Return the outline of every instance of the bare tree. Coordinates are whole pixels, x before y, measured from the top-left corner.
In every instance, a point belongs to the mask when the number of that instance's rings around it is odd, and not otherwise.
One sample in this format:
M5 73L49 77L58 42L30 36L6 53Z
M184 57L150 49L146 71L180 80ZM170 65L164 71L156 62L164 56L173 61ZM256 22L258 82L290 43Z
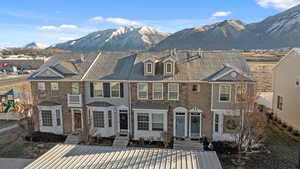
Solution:
M251 147L261 142L263 138L264 130L266 123L266 119L264 114L256 110L254 106L255 100L256 99L255 84L245 81L240 81L239 83L235 85L235 90L236 94L235 105L234 107L239 110L240 114L240 126L238 129L238 131L235 136L235 141L237 145L238 145L239 151L248 151L252 148Z

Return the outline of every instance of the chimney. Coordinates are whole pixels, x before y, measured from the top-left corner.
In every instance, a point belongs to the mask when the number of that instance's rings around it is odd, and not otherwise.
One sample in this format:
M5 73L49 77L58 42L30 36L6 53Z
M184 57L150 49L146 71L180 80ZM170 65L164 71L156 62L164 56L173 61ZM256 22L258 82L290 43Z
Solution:
M187 51L186 56L187 61L189 61L191 59L191 55L189 51Z
M173 56L176 56L177 55L176 48L174 48L173 51Z

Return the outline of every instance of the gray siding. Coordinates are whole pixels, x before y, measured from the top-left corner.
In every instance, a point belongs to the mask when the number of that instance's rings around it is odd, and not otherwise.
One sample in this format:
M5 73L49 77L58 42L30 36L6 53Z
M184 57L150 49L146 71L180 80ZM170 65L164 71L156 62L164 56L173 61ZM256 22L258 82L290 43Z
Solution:
M217 84L212 84L213 86L212 91L213 89L212 94L213 94L212 97L213 101L212 99L212 109L233 109L235 105L234 102L235 104L235 85L231 84L226 84L225 82L224 85L230 85L231 87L231 98L229 102L220 102L219 99L219 86L223 84L219 84L219 83Z

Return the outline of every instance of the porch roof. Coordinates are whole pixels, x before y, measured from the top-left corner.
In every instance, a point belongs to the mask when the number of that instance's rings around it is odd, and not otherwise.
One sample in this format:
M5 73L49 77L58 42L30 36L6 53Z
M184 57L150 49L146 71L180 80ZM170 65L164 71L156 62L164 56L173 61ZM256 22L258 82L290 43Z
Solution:
M134 110L135 109L154 109L163 110L167 110L169 109L169 105L165 104L146 104L140 103L142 104L135 104L132 106Z
M83 168L81 169L90 168L159 168L204 169L222 169L218 158L215 152L202 152L190 151L167 149L131 148L112 147L104 146L68 145L60 144L51 149L32 163L28 165L25 169L37 168L41 169L52 168Z
M57 106L62 104L56 102L50 101L43 101L41 102L37 105L42 106Z
M110 107L115 105L112 104L107 102L101 101L96 101L94 102L88 103L87 106L90 107Z

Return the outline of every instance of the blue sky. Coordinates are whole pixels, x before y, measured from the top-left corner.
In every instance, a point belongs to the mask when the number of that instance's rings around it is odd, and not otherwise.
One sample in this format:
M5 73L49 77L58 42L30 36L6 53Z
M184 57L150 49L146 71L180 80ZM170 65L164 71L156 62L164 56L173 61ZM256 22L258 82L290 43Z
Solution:
M228 19L237 19L249 23L260 21L268 16L273 15L300 3L300 0L202 0L105 0L13 0L1 2L0 11L0 46L21 46L34 41L40 43L49 45L77 38L97 30L101 30L109 28L116 28L127 25L136 26L154 26L162 31L173 32L186 28L205 25Z

